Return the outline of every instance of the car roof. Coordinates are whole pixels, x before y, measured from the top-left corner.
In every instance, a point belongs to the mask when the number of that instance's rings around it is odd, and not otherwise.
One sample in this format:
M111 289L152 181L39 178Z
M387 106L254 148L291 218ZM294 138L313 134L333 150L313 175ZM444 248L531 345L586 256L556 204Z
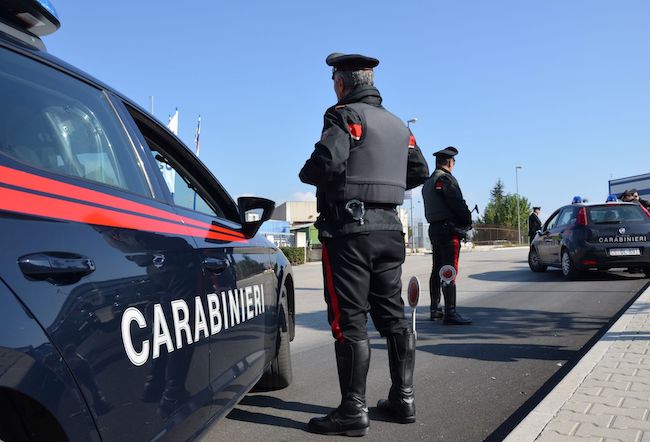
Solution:
M630 202L616 201L614 202L590 203L589 202L585 203L579 203L567 204L557 209L558 210L567 207L584 207L588 208L597 207L605 207L621 205L635 206L639 206L639 204L635 202Z
M637 203L633 202L615 201L611 201L613 202L593 203L585 203L573 204L569 204L569 206L582 206L586 207L603 206L625 205L638 205Z

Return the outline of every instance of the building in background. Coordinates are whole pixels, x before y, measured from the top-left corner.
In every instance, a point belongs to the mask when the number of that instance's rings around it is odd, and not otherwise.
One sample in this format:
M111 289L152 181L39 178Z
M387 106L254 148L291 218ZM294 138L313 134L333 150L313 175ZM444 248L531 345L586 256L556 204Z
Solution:
M274 211L270 219L285 221L289 222L291 226L298 224L305 224L314 223L318 217L318 213L316 207L316 201L287 201L277 206Z
M611 180L609 180L609 194L615 194L618 198L625 190L636 189L642 199L650 200L650 173Z

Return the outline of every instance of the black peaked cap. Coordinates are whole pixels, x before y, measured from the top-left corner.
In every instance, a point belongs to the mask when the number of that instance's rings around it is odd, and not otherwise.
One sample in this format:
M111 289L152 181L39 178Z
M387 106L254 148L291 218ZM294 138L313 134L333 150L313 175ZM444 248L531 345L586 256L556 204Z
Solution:
M371 69L375 67L379 64L379 59L358 54L353 54L331 53L326 59L326 64L333 67L336 70L351 71L356 70Z
M451 158L458 154L460 152L455 148L456 147L450 146L443 149L434 153L433 155L437 157Z

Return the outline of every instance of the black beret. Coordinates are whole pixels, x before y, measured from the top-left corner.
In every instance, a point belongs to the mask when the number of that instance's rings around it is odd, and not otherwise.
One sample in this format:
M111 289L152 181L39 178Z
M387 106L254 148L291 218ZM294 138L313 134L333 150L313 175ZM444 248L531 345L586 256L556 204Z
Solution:
M443 149L434 153L433 155L437 157L447 158L451 158L458 154L459 153L457 149L452 146L450 146Z
M350 71L357 70L371 69L375 67L379 64L379 60L375 58L365 56L357 54L353 54L331 53L326 59L326 64L333 67L336 70Z

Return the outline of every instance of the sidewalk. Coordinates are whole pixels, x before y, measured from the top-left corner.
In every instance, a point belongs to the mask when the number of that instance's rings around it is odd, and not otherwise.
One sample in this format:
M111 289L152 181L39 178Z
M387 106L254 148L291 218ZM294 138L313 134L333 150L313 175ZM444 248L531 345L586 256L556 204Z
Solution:
M599 441L650 442L650 286L641 295L609 330L552 391L506 438L506 442L549 441Z

